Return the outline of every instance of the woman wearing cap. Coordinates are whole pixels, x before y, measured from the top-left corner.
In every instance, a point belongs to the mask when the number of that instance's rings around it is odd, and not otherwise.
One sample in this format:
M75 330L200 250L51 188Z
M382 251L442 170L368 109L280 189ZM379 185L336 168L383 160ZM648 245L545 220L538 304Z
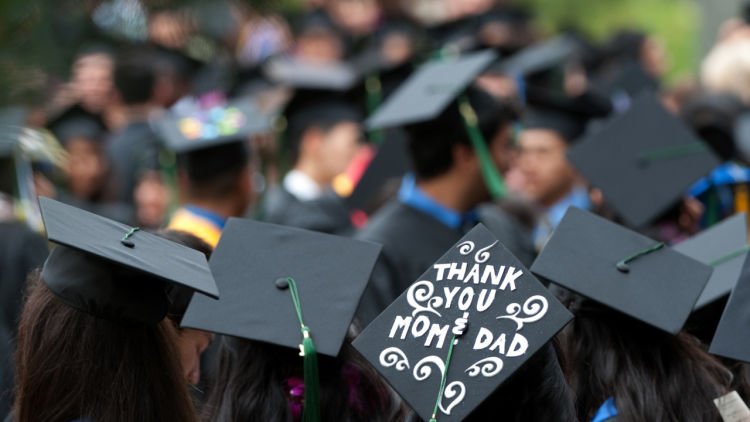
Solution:
M712 400L728 393L732 375L716 359L706 353L697 339L684 332L675 336L650 326L591 301L583 301L572 307L577 316L563 333L563 348L569 365L568 378L577 398L578 418L583 421L608 421L616 415L617 421L722 421Z
M197 290L218 298L218 292L203 254L190 248L47 198L39 198L48 239L58 244L51 252L42 269L30 277L28 294L20 319L17 342L14 421L108 422L145 421L194 421L195 415L182 371L177 347L178 331L168 317L178 303L183 303Z

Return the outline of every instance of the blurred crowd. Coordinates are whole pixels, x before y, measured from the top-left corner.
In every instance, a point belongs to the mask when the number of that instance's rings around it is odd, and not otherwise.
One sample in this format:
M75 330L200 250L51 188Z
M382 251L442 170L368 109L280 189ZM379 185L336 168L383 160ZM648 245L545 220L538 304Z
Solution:
M659 39L635 28L615 28L605 40L595 40L573 27L552 35L540 31L533 11L506 0L306 0L290 14L253 8L250 2L225 1L166 4L125 0L105 2L87 11L67 79L48 77L44 101L21 102L2 111L0 121L8 129L2 138L21 140L22 150L12 171L0 173L10 186L0 190L0 220L22 220L35 231L43 231L36 196L45 196L145 230L168 228L189 231L214 247L228 217L245 217L384 243L385 256L412 253L388 249L390 240L377 231L385 217L377 217L395 197L406 203L423 191L462 212L479 208L481 222L499 227L503 243L527 266L542 249L570 205L585 209L626 225L632 223L599 187L584 178L568 158L569 148L608 119L626 112L643 94L656 95L660 104L710 147L721 163L681 194L681 198L633 228L669 245L676 244L738 212L750 212L750 8L724 23L693 77L666 84L669 53ZM503 195L494 195L478 167L462 167L462 153L454 151L443 167L445 141L438 138L454 129L441 113L431 127L381 129L365 123L423 63L489 50L497 54L490 65L470 78L482 97L467 96L479 115L490 109L497 120L488 151L504 184ZM45 259L36 240L18 240L30 245L22 269L0 275L1 324L0 336L14 337L23 295L23 276ZM372 319L401 292L367 291L359 316L364 321ZM243 133L239 142L199 145L197 140L226 138L237 137L238 124L233 126L233 110L250 110L244 118L257 120L257 126ZM185 373L192 385L202 383L197 357L188 353ZM210 340L197 329L187 347L204 351ZM215 109L225 114L196 122L181 119ZM408 286L418 274L405 272L388 277ZM0 395L0 419L10 408L10 394ZM367 173L383 153L383 174ZM0 393L10 390L10 376L0 378ZM440 255L425 257L418 265L428 265ZM408 265L397 261L393 265L397 274ZM476 178L455 176L474 171ZM15 255L7 261L22 265Z

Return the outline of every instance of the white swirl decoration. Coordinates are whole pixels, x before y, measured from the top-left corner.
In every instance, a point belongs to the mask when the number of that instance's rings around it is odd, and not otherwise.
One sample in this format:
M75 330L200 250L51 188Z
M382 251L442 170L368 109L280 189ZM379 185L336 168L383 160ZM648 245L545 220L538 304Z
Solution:
M474 242L470 241L464 241L457 245L458 250L461 255L468 255L474 250L475 246Z
M395 367L395 370L402 371L410 367L408 359L404 352L400 349L396 347L390 347L385 349L381 352L379 356L379 360L380 364L384 367Z
M469 367L465 370L469 377L475 377L481 374L484 377L492 377L496 375L501 371L503 367L503 363L502 359L495 357L487 357L476 362Z
M441 378L445 368L443 360L439 357L434 355L430 355L420 360L415 366L413 371L413 375L416 380L421 381L425 380L431 376L433 371L429 364L434 364L440 372Z
M511 303L506 308L507 315L503 316L499 316L495 319L509 319L515 322L517 325L516 332L522 329L525 323L532 323L541 319L546 313L548 309L548 300L543 296L539 295L535 295L528 298L524 303L523 307L517 303ZM521 312L522 310L525 316L518 316Z
M454 381L446 385L443 397L446 399L453 399L445 408L443 405L443 400L440 401L439 407L442 413L446 415L450 415L453 408L462 402L466 395L466 388L463 382L458 381Z
M477 251L474 257L475 262L481 264L487 262L491 256L489 250L496 246L499 241L497 240L488 246Z
M443 316L433 308L438 307L442 305L443 299L440 297L433 297L434 290L434 286L432 282L426 280L422 280L413 284L407 291L407 303L413 308L412 315L413 316L423 312L428 312L436 315L441 318Z

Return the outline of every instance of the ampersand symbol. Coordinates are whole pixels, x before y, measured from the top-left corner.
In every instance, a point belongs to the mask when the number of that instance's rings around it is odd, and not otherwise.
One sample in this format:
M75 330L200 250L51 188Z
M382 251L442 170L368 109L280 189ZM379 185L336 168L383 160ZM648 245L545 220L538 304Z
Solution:
M463 335L468 325L468 312L464 312L462 317L456 319L451 333L457 337L459 337Z

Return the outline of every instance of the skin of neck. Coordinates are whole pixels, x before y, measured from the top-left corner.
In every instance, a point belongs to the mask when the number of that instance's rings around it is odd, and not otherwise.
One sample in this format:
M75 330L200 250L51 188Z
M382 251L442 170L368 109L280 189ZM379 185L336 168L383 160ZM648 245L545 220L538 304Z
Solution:
M330 186L333 181L333 178L327 175L321 170L319 165L313 160L306 157L301 157L297 164L294 166L294 170L297 170L311 178L317 185L323 187Z

